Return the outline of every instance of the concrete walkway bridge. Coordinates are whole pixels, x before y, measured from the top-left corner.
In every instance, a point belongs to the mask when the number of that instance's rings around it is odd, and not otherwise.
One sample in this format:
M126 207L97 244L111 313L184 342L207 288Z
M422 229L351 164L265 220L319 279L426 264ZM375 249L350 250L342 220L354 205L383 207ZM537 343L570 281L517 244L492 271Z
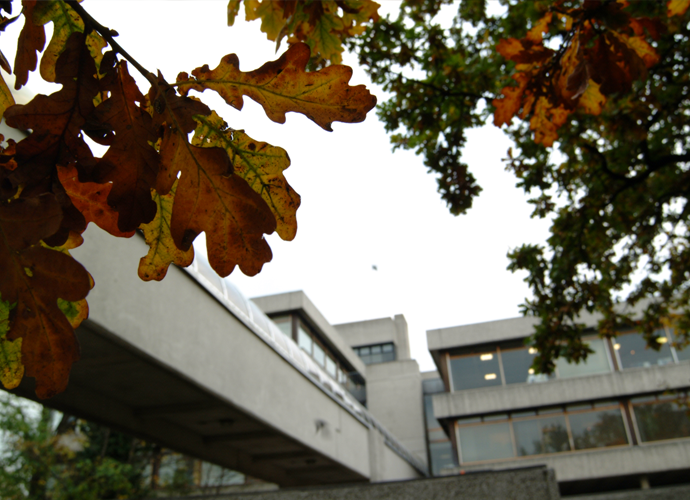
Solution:
M96 285L88 297L91 317L77 330L82 358L74 366L67 391L41 404L104 424L177 451L284 486L294 486L354 482L375 482L426 476L426 464L410 451L304 352L226 279L220 279L199 254L188 270L172 266L163 282L142 282L137 275L138 262L148 249L138 234L128 241L112 237L96 228L88 229L84 245L72 253L93 275ZM27 379L13 392L34 400L33 379ZM367 368L350 352L363 371Z

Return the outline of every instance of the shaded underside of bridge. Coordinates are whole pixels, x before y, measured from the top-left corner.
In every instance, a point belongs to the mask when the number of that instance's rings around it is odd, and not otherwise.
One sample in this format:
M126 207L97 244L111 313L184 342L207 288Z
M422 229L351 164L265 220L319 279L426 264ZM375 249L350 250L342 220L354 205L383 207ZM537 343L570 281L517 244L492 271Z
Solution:
M82 357L72 371L68 390L47 401L36 400L57 410L91 420L178 451L281 485L290 486L367 481L366 477L310 448L202 389L198 385L159 365L152 359L87 320L77 331ZM26 378L13 393L34 400L34 379Z
M213 287L209 285L217 276L196 262L191 272L172 267L162 282L143 283L135 273L139 260L148 250L139 235L128 240L116 239L97 229L88 229L83 246L71 252L94 276L95 286L87 298L91 315L76 332L81 346L81 359L74 365L67 390L41 404L111 427L169 448L283 486L297 486L401 479L424 476L426 467L335 382L326 375L253 304L220 279ZM14 393L35 400L33 379L26 378Z

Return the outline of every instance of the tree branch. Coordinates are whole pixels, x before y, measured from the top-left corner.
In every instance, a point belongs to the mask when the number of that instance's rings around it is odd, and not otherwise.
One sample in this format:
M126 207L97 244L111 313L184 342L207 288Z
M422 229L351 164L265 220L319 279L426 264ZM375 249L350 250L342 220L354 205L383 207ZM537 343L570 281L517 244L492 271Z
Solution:
M117 35L117 32L102 25L91 16L77 1L71 0L65 1L77 12L86 25L90 26L104 38L115 52L120 54L134 66L151 84L154 88L158 88L158 80L153 73L150 72L139 63L120 46L114 39L113 34Z
M488 98L480 94L471 93L467 92L453 92L442 88L430 83L400 75L404 79L409 82L417 83L418 84L432 89L446 96L451 97L469 97L479 99Z

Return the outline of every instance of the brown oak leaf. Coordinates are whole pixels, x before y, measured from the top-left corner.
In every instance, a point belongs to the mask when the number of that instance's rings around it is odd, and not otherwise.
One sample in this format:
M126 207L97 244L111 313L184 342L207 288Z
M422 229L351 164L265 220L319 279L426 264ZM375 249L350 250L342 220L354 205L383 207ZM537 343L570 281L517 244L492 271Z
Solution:
M36 25L33 21L33 12L38 0L23 0L22 4L25 23L18 39L17 52L15 60L14 71L16 77L15 84L15 90L18 90L28 82L28 74L36 69L38 61L37 52L42 52L45 46L46 40L45 31L43 26Z
M108 124L115 132L109 148L99 163L95 180L100 183L113 182L108 198L108 203L119 215L117 221L120 232L127 233L135 230L140 224L150 222L156 214L156 205L151 198L151 190L155 185L160 163L159 155L151 144L156 142L158 135L152 119L144 107L145 99L139 90L133 78L129 75L126 62L122 61L118 65L119 70L115 72L114 68L110 68L111 76L104 88L110 92L110 97L101 103L95 111L95 118L97 122Z
M245 179L249 186L262 197L271 210L277 221L277 232L282 239L290 241L295 237L297 228L296 212L300 204L300 197L288 183L283 174L284 170L290 166L290 158L285 150L263 142L255 141L242 130L233 130L214 112L209 116L197 116L198 125L191 144L203 147L220 147L226 150L231 160L233 173Z
M267 63L258 69L250 72L240 72L238 58L234 53L223 57L218 67L211 71L207 64L191 72L195 78L191 79L185 73L179 74L177 86L184 96L191 89L201 92L208 89L218 92L228 104L242 110L245 95L262 105L268 117L278 123L285 123L285 113L293 111L303 114L326 130L331 131L332 121L353 123L363 121L367 113L376 105L376 98L362 85L351 87L348 83L352 75L352 69L346 66L333 65L316 72L305 71L310 55L310 49L305 43L295 43L278 60Z
M9 303L16 304L16 312L7 336L8 340L22 339L21 359L27 375L36 378L36 393L39 398L50 397L64 390L67 384L72 364L79 358L79 349L71 324L58 306L58 299L76 302L85 298L91 287L91 280L85 269L67 254L38 245L39 241L53 234L60 226L62 215L61 207L53 195L47 194L35 198L14 200L8 204L0 205L0 267L4 270L0 279L0 296Z
M275 218L261 196L252 190L244 179L233 174L229 156L222 148L203 148L190 144L187 138L190 123L196 125L192 117L199 108L208 115L208 108L189 98L177 96L171 88L163 93L165 105L164 115L166 120L161 147L161 172L159 184L169 192L179 171L180 174L171 219L171 234L176 246L183 251L188 250L196 236L204 230L206 234L208 259L213 269L222 277L229 275L237 264L246 275L256 275L273 256L263 235L272 233L276 228Z
M61 183L76 208L83 214L86 223L93 222L102 229L117 237L132 237L135 231L121 232L118 226L118 213L113 210L107 200L113 186L110 182L103 184L88 182L79 182L77 171L73 164L65 167L58 167L58 176Z

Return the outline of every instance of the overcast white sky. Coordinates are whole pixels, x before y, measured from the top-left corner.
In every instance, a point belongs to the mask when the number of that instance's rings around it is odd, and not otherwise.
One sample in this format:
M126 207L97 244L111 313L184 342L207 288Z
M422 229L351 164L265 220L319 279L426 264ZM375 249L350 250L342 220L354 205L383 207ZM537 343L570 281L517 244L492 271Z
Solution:
M505 173L502 161L510 144L501 131L490 124L471 133L464 157L484 190L467 216L452 217L437 193L435 177L427 173L421 159L410 152L392 152L388 138L373 110L363 124L333 124L334 132L326 132L302 116L290 113L284 126L269 121L261 107L249 99L240 113L209 92L200 96L235 129L244 129L252 138L285 148L293 161L285 176L303 199L298 214L299 229L295 241L283 242L275 234L268 237L274 256L259 275L249 278L236 271L228 278L249 297L303 289L332 324L404 314L409 325L413 356L424 370L435 369L426 347L425 330L519 316L518 306L529 292L522 275L508 272L506 252L523 243L545 241L548 222L530 219L531 209L511 174ZM102 24L119 32L118 42L148 70L160 69L168 80L204 64L215 67L223 54L238 53L241 70L248 71L276 58L275 47L259 30L259 22L241 22L229 29L226 25L226 1L135 1L86 0L82 5ZM14 60L16 32L21 26L11 26L1 40L1 48L9 60ZM346 60L355 70L351 84L366 84L383 102L383 95L356 66L356 58L347 55ZM383 1L385 11L395 11L399 2ZM32 74L29 89L39 91L38 78ZM140 87L146 92L145 80L140 79Z

